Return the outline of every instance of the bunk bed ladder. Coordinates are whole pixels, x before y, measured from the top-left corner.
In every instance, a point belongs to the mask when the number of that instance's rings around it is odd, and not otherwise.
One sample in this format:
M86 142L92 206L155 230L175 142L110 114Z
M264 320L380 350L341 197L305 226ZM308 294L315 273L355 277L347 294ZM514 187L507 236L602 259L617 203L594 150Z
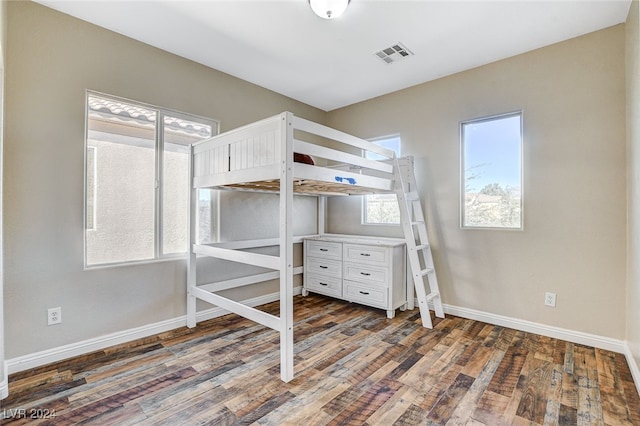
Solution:
M425 219L417 190L413 164L413 156L395 158L395 191L397 196L402 224L407 246L407 256L416 291L423 326L427 328L433 328L429 310L429 302L432 302L436 317L445 318L432 254L428 239ZM429 289L427 293L427 284Z

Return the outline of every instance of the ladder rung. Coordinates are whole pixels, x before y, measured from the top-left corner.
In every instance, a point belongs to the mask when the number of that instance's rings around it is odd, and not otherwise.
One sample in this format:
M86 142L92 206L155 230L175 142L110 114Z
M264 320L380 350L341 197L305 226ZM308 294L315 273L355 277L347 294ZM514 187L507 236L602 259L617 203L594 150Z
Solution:
M421 250L428 249L430 247L429 244L421 244L416 246L416 250Z
M419 201L419 196L417 192L413 191L406 193L405 199L408 201Z
M433 268L428 268L426 269L425 269L421 271L421 275L424 276L435 271L434 270Z
M439 293L430 293L426 296L426 300L429 301L431 301L435 299L440 296Z
M412 221L411 224L412 226L424 224L425 222L422 220L418 221Z

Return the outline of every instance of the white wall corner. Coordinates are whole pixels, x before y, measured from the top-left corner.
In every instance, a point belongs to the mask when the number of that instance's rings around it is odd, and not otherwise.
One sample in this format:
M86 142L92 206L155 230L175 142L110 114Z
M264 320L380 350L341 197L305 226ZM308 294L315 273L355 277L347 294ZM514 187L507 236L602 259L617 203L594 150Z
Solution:
M624 353L628 364L631 371L634 382L637 390L640 395L640 364L634 356L630 346L629 347L629 342L625 342L625 351Z
M5 365L6 371L10 374L26 370L104 349L116 345L151 336L185 326L187 319L186 315L176 318L98 337L71 344L50 349L6 360ZM279 300L279 293L277 292L241 301L246 305L254 307ZM197 318L198 322L222 316L230 312L218 307L214 307L209 309L197 312ZM301 286L294 287L294 295L301 294Z
M4 361L2 362L2 366L4 373L4 374L0 383L0 400L1 400L7 397L9 388L8 385L8 374L9 376L8 369L8 363Z

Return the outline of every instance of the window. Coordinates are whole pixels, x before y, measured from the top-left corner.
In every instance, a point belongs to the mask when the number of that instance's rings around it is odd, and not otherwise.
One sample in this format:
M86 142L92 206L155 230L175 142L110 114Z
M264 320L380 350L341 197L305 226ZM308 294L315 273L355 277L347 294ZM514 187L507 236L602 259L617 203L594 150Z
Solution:
M522 229L522 114L519 112L464 122L461 125L461 156L462 170L461 225L465 228L487 228Z
M363 196L363 205L362 224L400 225L400 214L396 196L395 194L372 194ZM370 141L376 144L394 151L396 156L400 156L400 149L401 139L397 136ZM366 158L378 160L385 158L375 153L365 152Z
M89 93L87 97L85 200L85 265L90 266L150 260L178 255L187 252L189 208L188 204L189 188L189 144L210 137L218 131L215 121L120 99ZM199 219L198 223L206 223L210 230L211 221Z
M217 227L214 218L218 217L215 206L219 206L218 200L219 190L202 189L198 189L198 211L196 215L197 222L196 227L197 232L196 237L196 242L199 244L209 244L218 241Z

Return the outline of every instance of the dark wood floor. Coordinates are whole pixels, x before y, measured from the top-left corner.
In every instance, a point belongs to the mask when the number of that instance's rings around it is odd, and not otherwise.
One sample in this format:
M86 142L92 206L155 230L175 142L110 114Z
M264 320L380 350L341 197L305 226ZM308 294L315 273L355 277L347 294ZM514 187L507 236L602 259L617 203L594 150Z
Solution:
M401 312L391 321L381 311L318 296L295 298L295 338L296 378L287 385L279 380L278 334L233 314L202 323L195 330L183 329L10 376L10 397L1 403L0 414L4 414L3 424L188 425L204 424L323 425L411 425L415 424L486 425L572 425L640 425L640 399L623 355L456 317L434 320L434 330L421 328L418 310ZM264 309L277 314L277 304L266 305Z

